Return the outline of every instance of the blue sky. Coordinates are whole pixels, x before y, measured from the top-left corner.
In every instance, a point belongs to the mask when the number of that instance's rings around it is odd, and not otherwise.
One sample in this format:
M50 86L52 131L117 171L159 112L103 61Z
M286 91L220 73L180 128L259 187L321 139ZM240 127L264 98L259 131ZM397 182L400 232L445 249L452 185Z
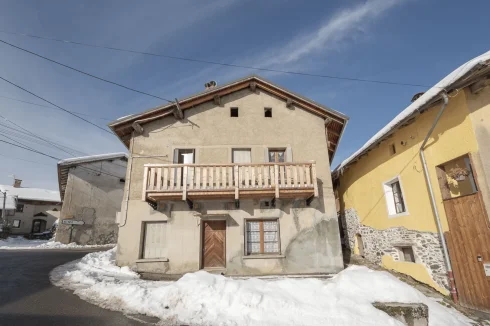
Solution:
M409 0L267 1L225 0L203 1L89 1L67 1L5 0L0 3L0 30L200 59L277 69L428 85L432 85L467 60L489 50L490 44L488 13L490 9L490 1ZM256 71L225 67L91 48L0 33L0 39L105 78L166 98L181 97L202 90L204 82L214 79L220 84ZM0 75L69 110L86 114L86 118L100 125L124 115L135 113L162 104L161 100L134 93L76 73L0 43ZM364 83L284 74L258 72L264 77L350 116L350 120L334 161L333 167L354 151L410 103L412 95L427 88ZM10 100L5 97L47 105L34 97L0 80L0 114L39 135L85 153L94 154L126 150L118 139L58 110ZM57 188L56 161L0 143L0 183L12 183L12 175L23 179L23 186ZM64 159L68 154L36 144L24 142L31 147ZM0 126L0 133L5 133L5 127Z

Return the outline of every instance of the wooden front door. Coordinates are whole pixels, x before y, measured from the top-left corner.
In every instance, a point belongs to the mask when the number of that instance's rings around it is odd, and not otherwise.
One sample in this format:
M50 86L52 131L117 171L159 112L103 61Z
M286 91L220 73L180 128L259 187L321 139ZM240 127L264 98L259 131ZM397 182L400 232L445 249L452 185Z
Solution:
M213 221L203 221L203 230L202 261L202 268L225 268L225 255L226 233L226 221L217 220Z
M490 266L490 233L488 217L477 184L477 180L468 157L463 157L464 160L458 159L459 163L455 160L439 167L438 176L443 198L443 202L450 231L445 233L446 241L448 248L460 304L466 307L481 310L490 311L490 270L485 273L485 265Z

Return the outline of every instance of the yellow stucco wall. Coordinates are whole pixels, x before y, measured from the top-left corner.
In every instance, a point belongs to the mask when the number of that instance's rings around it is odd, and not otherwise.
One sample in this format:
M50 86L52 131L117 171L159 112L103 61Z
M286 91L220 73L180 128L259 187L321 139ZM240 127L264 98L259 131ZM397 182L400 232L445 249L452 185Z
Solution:
M378 229L386 229L392 227L403 226L411 230L437 232L436 223L434 219L419 153L419 149L439 110L440 104L418 116L415 122L406 127L399 130L391 137L347 169L340 177L339 193L341 210L355 208L363 224ZM454 97L450 98L449 103L445 111L426 146L425 155L442 223L444 230L448 230L447 222L437 179L435 167L470 152L476 152L478 148L466 101L465 92L460 92ZM398 176L400 177L408 213L404 216L394 217L389 218L383 188L383 183ZM391 155L389 145L396 145L396 154Z
M425 266L421 264L416 263L404 262L400 262L394 261L391 256L382 256L382 266L388 269L397 271L401 273L406 274L421 282L429 285L441 293L445 295L449 295L449 291L441 287L436 283L434 282Z

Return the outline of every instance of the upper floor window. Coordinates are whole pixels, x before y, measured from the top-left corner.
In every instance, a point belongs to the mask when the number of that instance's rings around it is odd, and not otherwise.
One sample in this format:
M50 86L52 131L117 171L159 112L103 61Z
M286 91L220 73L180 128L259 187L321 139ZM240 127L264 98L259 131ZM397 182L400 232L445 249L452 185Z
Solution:
M230 117L238 117L238 107L233 107L231 108L230 109Z
M269 157L269 162L280 163L282 163L286 161L286 150L284 149L269 149L268 153Z
M264 117L267 117L272 118L272 108L264 108Z
M392 218L401 214L406 215L407 212L405 200L401 184L399 177L397 177L383 184L384 191L385 195L385 199L387 204L388 215Z
M24 208L24 204L17 204L16 207L16 212L23 212Z
M394 143L393 143L389 145L390 155L392 155L396 154L396 147Z

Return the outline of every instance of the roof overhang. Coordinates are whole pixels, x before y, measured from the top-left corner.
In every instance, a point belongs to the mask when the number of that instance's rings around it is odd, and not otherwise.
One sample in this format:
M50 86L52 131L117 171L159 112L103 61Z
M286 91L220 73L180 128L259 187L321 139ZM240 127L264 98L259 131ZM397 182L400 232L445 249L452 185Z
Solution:
M490 51L478 57L477 57L462 65L431 88L404 110L386 126L370 139L358 150L338 165L332 173L332 178L337 179L344 170L367 154L385 140L398 130L414 122L417 116L423 112L428 110L441 102L441 92L450 93L461 90L469 86L473 87L477 83L490 78ZM400 118L403 113L405 116Z
M141 113L124 117L107 124L111 129L128 148L131 135L134 130L141 131L141 126L152 121L169 116L176 116L175 111L178 109L184 112L200 104L210 101L217 101L223 96L245 89L249 88L253 91L258 88L275 96L285 101L287 106L295 105L304 109L326 120L326 127L328 139L328 144L330 160L334 160L333 159L347 122L349 118L345 115L277 85L263 78L256 75L252 75L196 94L185 98L179 99L174 102L145 111Z

